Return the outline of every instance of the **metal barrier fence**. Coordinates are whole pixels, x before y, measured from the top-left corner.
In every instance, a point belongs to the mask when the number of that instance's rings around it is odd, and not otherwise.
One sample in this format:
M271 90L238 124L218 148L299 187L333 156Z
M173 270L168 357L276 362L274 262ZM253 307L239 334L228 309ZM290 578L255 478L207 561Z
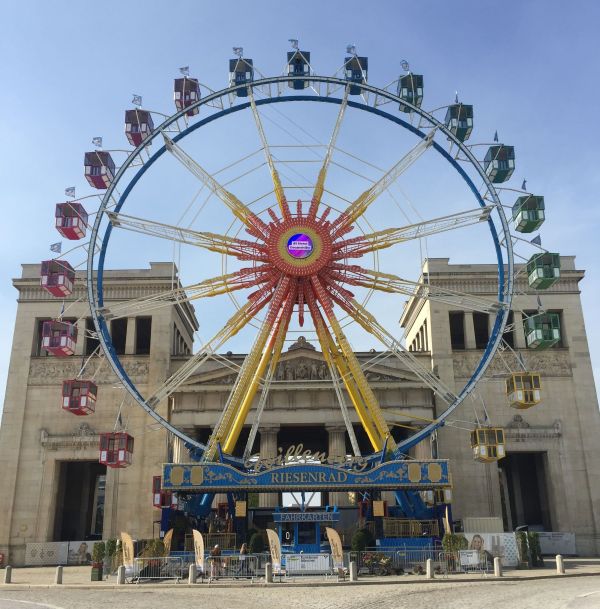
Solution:
M264 574L264 566L261 572L259 556L255 555L226 555L224 556L208 556L205 560L206 571L205 575L211 580L222 578L232 579L249 578L253 578Z
M373 575L377 576L409 573L424 574L427 560L431 558L435 575L447 575L451 573L471 573L486 574L490 565L491 560L493 564L493 558L485 553L474 550L469 550L454 552L446 552L433 547L429 548L387 548L383 550L368 550L360 552L350 552L344 555L344 566L348 567L351 560L356 562L359 575L366 576Z
M492 568L493 558L487 553L474 550L465 550L454 552L446 552L434 547L426 548L401 547L357 552L348 552L344 554L344 569L348 571L351 560L356 562L359 576L374 576L397 575L406 573L425 574L427 559L433 560L434 575L443 576L460 573L475 573L484 575ZM235 554L226 554L219 556L205 555L205 572L197 575L208 582L220 579L251 579L264 577L265 567L272 560L269 553L243 555ZM195 562L195 554L187 552L166 557L136 557L134 563L133 581L173 579L177 581L187 578L189 564ZM318 575L327 576L339 572L330 554L284 554L282 558L284 563L281 574L288 576Z
M168 556L166 557L139 557L134 559L134 567L132 580L138 583L143 580L151 579L152 580L158 580L173 579L178 581L186 577L187 573L181 556Z

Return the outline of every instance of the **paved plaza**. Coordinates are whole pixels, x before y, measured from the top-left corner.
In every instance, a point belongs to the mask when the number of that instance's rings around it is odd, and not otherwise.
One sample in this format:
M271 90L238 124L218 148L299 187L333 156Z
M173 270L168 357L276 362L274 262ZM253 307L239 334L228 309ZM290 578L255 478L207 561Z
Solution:
M114 606L130 609L148 609L176 606L181 609L209 606L221 609L249 609L268 607L284 607L288 609L387 609L421 609L442 606L446 609L539 609L600 609L600 560L567 560L567 576L555 577L554 568L505 572L505 579L499 580L489 575L476 577L459 575L427 581L421 576L391 576L383 578L365 578L356 583L338 583L332 578L297 578L268 586L262 582L226 582L215 584L148 584L117 586L114 577L105 582L89 582L90 567L65 567L62 587L53 585L55 568L17 569L13 571L13 584L0 584L0 609L36 608L85 609Z

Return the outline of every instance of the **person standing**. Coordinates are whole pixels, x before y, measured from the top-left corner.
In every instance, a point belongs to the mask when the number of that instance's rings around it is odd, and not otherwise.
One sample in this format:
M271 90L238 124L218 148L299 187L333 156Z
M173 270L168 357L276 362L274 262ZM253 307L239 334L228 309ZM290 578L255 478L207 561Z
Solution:
M211 551L210 554L211 565L210 570L210 579L217 579L221 573L221 550L218 544L216 544Z
M240 572L242 576L246 576L248 573L248 560L247 562L248 548L247 543L243 543L240 548L239 556L240 568Z

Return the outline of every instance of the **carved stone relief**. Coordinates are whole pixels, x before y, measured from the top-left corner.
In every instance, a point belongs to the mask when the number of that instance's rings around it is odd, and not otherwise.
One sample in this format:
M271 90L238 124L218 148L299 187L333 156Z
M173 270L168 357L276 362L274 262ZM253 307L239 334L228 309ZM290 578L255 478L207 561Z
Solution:
M63 380L75 378L81 370L82 360L78 357L59 358L55 357L49 357L31 360L29 374L29 385L38 385L54 384ZM108 383L113 382L117 379L108 363L103 359L94 359L87 365L84 377L93 377L97 383ZM122 360L125 370L133 381L137 383L146 383L149 367L148 361L132 360Z
M568 351L548 350L541 352L536 352L532 350L522 350L523 357L528 370L541 373L546 376L570 376L571 370ZM453 352L455 378L470 378L481 358L481 353L463 353ZM498 354L491 362L486 372L488 376L492 375L507 376L507 366ZM515 359L514 365L517 369L516 358L512 355L503 357Z

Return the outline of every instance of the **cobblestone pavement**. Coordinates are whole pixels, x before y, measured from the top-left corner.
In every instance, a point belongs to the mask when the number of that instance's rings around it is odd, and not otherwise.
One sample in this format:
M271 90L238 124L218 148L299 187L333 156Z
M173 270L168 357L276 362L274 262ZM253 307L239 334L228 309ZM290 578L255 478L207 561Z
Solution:
M303 609L428 609L439 607L452 609L600 609L600 575L591 576L512 581L485 579L474 582L462 582L454 580L441 580L428 583L383 583L376 585L346 584L338 586L299 586L283 583L267 587L255 585L221 587L200 585L194 587L126 586L122 588L76 587L43 587L33 588L0 586L0 609L92 609L108 607L117 607L125 609L163 609L167 607L189 609L207 606L217 609L265 609L270 608Z

